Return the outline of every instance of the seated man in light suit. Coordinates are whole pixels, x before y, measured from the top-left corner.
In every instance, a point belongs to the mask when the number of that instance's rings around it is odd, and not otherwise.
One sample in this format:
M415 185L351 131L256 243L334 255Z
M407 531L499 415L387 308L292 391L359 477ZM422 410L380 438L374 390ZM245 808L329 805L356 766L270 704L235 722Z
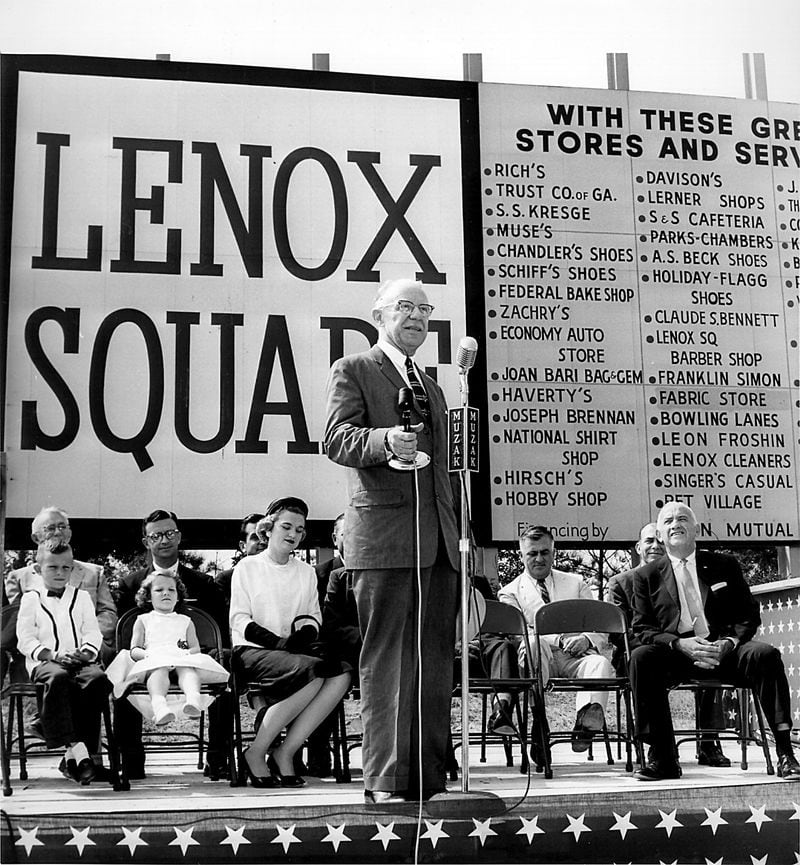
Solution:
M75 588L85 590L91 597L103 639L99 657L103 663L109 663L115 653L115 632L117 620L117 609L102 567L96 564L74 560L69 584ZM31 538L36 546L43 544L50 548L61 545L69 545L72 535L68 516L63 509L56 507L44 507L32 520ZM10 571L5 578L5 590L9 603L16 603L24 592L43 588L42 575L31 565Z
M499 590L498 600L516 606L524 614L533 643L535 615L544 604L554 601L583 598L593 600L592 588L578 575L554 569L554 537L544 525L527 528L520 536L519 543L525 570L519 577ZM547 635L542 640L542 653L543 675L545 682L551 675L581 678L609 678L615 676L610 661L600 653L607 643L606 635L594 633ZM577 752L587 750L595 733L603 729L608 691L578 691L576 698L576 721L572 736L572 749ZM536 737L532 734L531 741L536 741Z

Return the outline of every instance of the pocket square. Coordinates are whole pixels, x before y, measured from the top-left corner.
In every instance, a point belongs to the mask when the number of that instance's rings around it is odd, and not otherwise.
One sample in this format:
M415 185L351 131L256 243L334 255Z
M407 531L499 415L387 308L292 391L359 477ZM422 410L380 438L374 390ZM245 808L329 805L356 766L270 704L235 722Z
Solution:
M715 583L710 586L711 591L716 592L726 587L727 587L727 582L723 581L724 582L719 582Z

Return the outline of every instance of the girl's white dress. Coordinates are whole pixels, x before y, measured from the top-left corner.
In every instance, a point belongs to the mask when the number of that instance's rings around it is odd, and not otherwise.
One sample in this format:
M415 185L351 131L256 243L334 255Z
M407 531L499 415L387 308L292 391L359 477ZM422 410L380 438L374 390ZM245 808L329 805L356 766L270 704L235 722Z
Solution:
M172 671L177 667L189 667L197 670L201 683L226 683L229 677L228 672L210 656L203 653L190 653L186 645L187 630L191 620L188 616L176 612L164 613L154 610L140 616L138 620L144 624L146 657L136 661L131 660L129 649L120 651L106 670L106 676L114 685L114 697L121 698L131 684L144 683L152 670L167 667ZM128 699L146 719L153 721L154 715L149 694L129 694ZM181 692L167 694L167 702L171 711L180 714L186 701L185 695ZM206 709L214 700L214 695L202 694L199 708Z

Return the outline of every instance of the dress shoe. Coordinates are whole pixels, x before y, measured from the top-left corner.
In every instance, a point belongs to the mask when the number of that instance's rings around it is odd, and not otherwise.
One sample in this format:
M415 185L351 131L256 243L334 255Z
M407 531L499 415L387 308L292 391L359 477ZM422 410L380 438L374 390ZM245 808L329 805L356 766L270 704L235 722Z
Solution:
M277 781L277 785L284 788L298 788L304 786L306 782L300 775L287 775L283 774L278 766L277 762L271 753L267 759L267 766L273 779Z
M230 778L230 772L226 761L209 760L205 763L203 775L212 781L227 780Z
M682 770L679 764L675 762L667 762L655 760L650 760L645 766L639 769L634 773L634 777L638 780L645 781L655 781L675 779L681 778Z
M723 753L719 742L707 742L701 744L698 755L697 760L698 765L703 765L713 767L731 767L731 760Z
M37 716L31 720L29 724L25 726L24 731L25 736L38 739L44 741L45 737L44 729L40 717Z
M88 786L95 777L95 766L91 759L85 758L77 762L71 758L64 760L66 772L62 772L65 776L78 783L84 786Z
M602 730L605 718L603 708L599 703L594 702L585 705L578 711L571 739L571 747L574 752L581 752L587 750L595 733Z
M251 768L247 760L247 753L249 749L246 749L243 753L243 767L246 777L254 788L263 789L274 789L281 786L272 775L260 776L255 774Z
M112 783L115 781L114 774L109 768L99 763L93 761L94 765L94 776L92 780L99 782ZM62 758L58 767L60 774L69 780L76 780L67 767L67 760Z
M504 701L500 701L497 706L488 719L487 728L488 732L493 734L507 736L517 736L517 731L510 714L508 703Z
M333 772L330 758L326 760L317 760L313 758L310 758L308 763L307 772L308 775L313 777L324 778L332 776Z
M365 790L364 795L365 805L389 805L406 804L407 800L402 793L395 791L384 791L374 790L376 791Z
M777 759L777 775L785 780L800 781L800 765L792 752L780 754Z

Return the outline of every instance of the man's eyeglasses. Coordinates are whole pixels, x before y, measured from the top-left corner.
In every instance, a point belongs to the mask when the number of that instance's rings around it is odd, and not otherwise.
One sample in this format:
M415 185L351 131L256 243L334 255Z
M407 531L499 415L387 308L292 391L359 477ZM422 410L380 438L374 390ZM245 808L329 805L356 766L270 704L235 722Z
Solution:
M423 319L429 319L435 308L434 306L426 303L416 304L408 300L401 299L382 308L391 308L407 316L411 315L415 309L418 310Z
M40 531L45 534L52 534L56 532L63 532L69 528L68 524L62 522L55 524L49 524L41 526Z
M171 541L175 536L180 534L180 531L176 529L174 530L170 529L165 531L153 532L145 535L144 537L153 543L158 543L162 538Z

